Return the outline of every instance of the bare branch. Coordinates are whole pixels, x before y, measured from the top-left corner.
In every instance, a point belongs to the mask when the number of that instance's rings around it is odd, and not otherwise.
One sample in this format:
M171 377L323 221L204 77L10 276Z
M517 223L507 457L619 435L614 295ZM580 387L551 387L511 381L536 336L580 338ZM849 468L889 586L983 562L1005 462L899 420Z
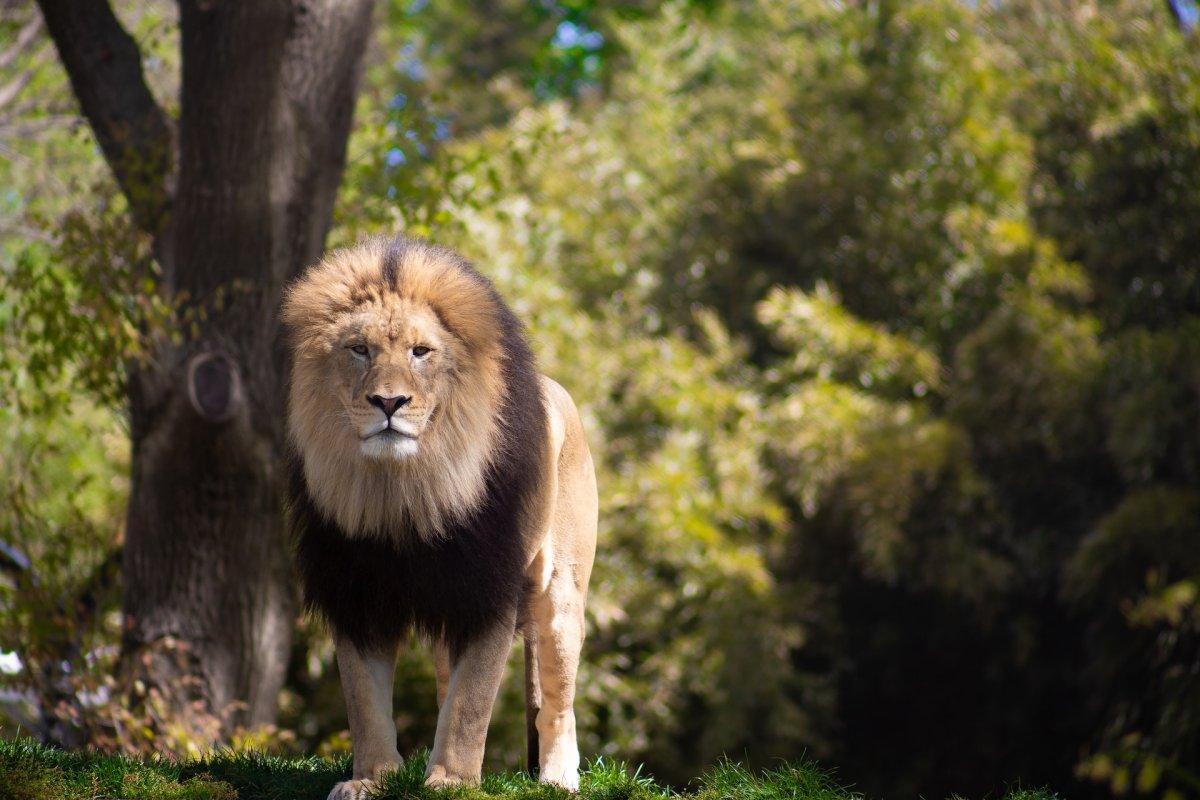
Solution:
M34 16L21 29L14 44L6 50L0 53L0 70L8 68L28 47L35 38L41 27L41 17Z
M0 109L4 108L15 99L18 95L32 79L32 72L24 72L16 77L11 81L0 88Z
M108 163L131 206L135 221L142 229L156 237L163 232L171 202L168 184L171 175L172 155L171 131L167 116L156 103L145 82L138 47L115 16L107 0L38 0L47 26L82 109L95 134Z

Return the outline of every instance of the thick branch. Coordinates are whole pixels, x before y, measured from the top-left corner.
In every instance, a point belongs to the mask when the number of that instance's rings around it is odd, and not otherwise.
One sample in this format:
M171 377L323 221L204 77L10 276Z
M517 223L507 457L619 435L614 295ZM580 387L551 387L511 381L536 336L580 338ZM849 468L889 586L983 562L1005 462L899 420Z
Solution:
M168 182L171 172L172 152L171 135L167 116L156 103L145 82L138 47L115 16L107 0L37 0L83 112L94 131L106 159L128 201L138 226L155 237L163 232L170 204Z

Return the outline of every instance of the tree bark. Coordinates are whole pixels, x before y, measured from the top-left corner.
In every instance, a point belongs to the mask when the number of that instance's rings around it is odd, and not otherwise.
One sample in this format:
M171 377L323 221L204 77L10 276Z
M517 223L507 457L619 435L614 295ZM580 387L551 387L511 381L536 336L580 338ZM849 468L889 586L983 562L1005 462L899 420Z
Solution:
M181 0L182 77L176 177L137 132L146 129L160 143L165 125L126 122L159 118L146 108L139 55L103 0L38 0L83 108L142 227L155 236L166 289L180 301L182 328L175 337L160 337L153 358L130 369L129 407L133 460L124 560L124 654L131 673L166 695L182 713L196 701L230 725L272 722L297 612L282 512L286 360L275 316L282 289L299 270L320 257L340 179L370 18L371 0ZM137 194L146 185L169 187L153 205ZM150 155L150 165L131 156ZM170 209L161 220L153 210Z

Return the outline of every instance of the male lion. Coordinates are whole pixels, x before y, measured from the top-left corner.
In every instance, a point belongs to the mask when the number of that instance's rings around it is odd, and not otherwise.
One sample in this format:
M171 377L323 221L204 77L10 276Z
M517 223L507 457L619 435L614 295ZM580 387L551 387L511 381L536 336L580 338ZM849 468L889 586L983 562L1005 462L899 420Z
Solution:
M514 633L524 630L531 758L540 761L540 779L575 791L579 780L573 697L583 635L584 605L596 542L597 496L593 466L578 413L566 390L537 372L520 324L488 280L456 254L423 242L376 239L330 254L290 287L281 312L293 348L288 424L294 451L291 516L306 604L325 618L332 629L354 748L353 779L334 786L329 800L365 797L382 773L400 764L391 704L394 667L399 644L412 628L432 638L437 656L439 716L426 776L427 785L442 786L479 781L488 723Z

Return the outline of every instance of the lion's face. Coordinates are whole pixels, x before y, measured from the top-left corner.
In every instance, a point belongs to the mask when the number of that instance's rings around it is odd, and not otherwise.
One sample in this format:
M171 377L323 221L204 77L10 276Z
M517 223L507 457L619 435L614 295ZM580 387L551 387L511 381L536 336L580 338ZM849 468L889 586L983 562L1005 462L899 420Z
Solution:
M349 315L340 325L337 346L329 354L329 374L337 382L336 391L352 434L357 437L362 454L373 459L402 459L415 455L445 393L456 361L454 337L442 326L432 309L411 301L397 300L388 308L380 306Z
M373 240L331 253L290 288L281 315L289 331L293 356L288 417L289 436L303 460L306 481L316 503L350 535L413 527L423 536L435 536L447 519L460 518L479 502L485 487L485 471L496 443L499 403L503 394L500 307L491 286L451 252L414 242L390 251L387 241Z

